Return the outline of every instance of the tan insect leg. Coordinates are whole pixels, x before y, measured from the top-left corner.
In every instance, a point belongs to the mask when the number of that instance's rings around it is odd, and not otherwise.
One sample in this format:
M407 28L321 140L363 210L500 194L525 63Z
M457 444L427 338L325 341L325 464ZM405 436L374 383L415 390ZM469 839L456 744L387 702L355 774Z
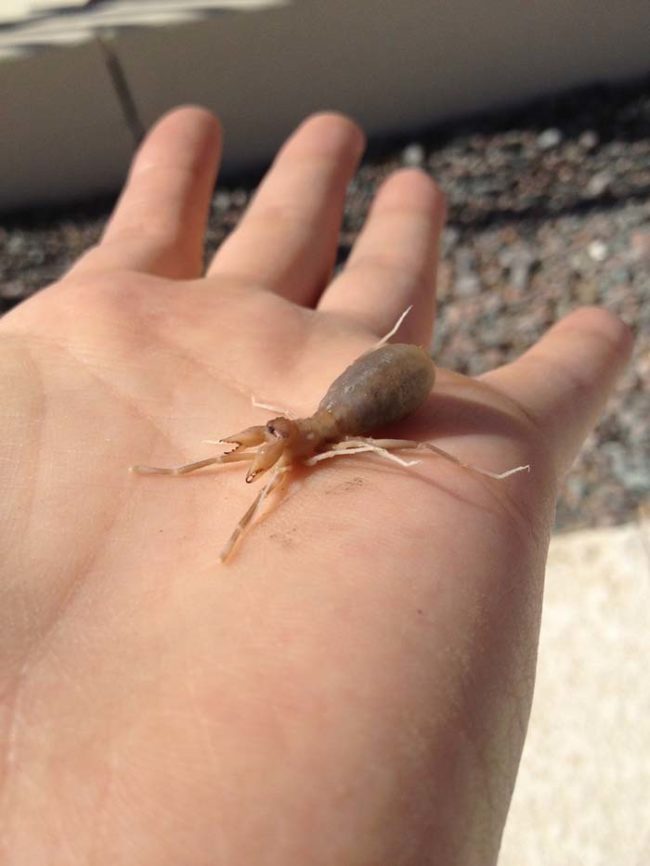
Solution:
M412 309L413 305L410 305L399 317L396 323L390 331L368 350L370 352L374 351L386 343L399 329L403 321Z
M304 461L304 465L308 466L312 466L322 461L336 457L361 453L367 453L370 449L366 446L364 447L356 447L352 448L331 450L319 453Z
M273 412L290 419L294 419L297 417L284 408L275 406L275 405L260 401L256 399L255 395L251 395L251 403L254 408L259 408Z
M240 520L228 541L220 553L220 558L223 563L231 553L235 545L259 511L264 501L272 491L276 488L285 472L288 471L289 467L279 467L274 473L267 483L261 490L251 505Z
M340 456L348 456L363 453L375 453L384 458L405 467L416 465L420 461L407 461L391 453L386 449L370 443L349 443L353 447L348 447L345 441L333 446L332 450L320 453L305 461L305 465L311 466L323 460L329 459Z
M130 467L131 471L138 474L184 475L214 464L235 462L252 460L255 456L254 452L246 454L244 453L230 453L208 458L179 466L167 468L142 465L135 465Z
M350 444L363 443L372 443L386 450L398 449L417 450L428 450L459 466L497 480L501 480L522 471L530 471L530 465L518 466L500 473L495 473L461 461L451 454L428 442L419 442L410 440L384 439L377 440L370 438L359 438L344 440Z

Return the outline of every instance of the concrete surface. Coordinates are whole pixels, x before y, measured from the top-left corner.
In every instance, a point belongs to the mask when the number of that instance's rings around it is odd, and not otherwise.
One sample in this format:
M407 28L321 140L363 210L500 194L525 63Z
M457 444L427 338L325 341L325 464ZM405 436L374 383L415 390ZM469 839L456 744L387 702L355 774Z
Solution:
M288 6L178 28L125 32L118 37L115 46L146 125L176 103L195 99L220 113L226 129L225 166L267 159L290 130L307 113L325 108L339 109L355 116L371 134L402 131L456 116L603 79L614 79L639 74L650 68L647 35L638 29L643 21L650 27L648 0L618 0L614 14L610 5L589 0L547 0L543 3L522 3L518 0L434 2L427 0L300 0Z
M650 857L650 522L616 528L584 531L554 537L549 558L536 691L527 741L498 866L648 866Z
M269 159L284 135L308 112L326 108L343 110L357 117L371 134L405 131L449 118L596 81L623 79L649 71L648 38L650 11L647 0L617 0L616 6L591 0L547 0L535 3L505 0L483 5L475 0L398 0L298 0L276 8L224 14L200 22L169 27L116 30L110 41L142 124L147 126L169 107L187 101L203 103L222 115L226 128L226 169ZM52 68L52 82L39 73L40 53L31 61L6 60L0 64L0 96L5 134L0 139L0 165L11 156L12 184L0 186L0 209L42 201L86 196L91 175L93 188L118 189L128 163L120 135L106 137L105 130L122 108L118 89L106 90L105 77L88 71L78 48L52 50L46 57ZM73 137L80 142L73 160L60 127L70 118L73 122ZM34 125L10 123L16 114L31 116ZM91 106L76 94L95 88ZM81 125L85 136L75 134Z
M134 142L126 126L121 108L115 98L112 83L106 69L103 54L96 42L0 64L0 161L2 181L0 185L0 208L24 205L32 201L61 201L81 195L88 196L110 189L123 177L134 148Z

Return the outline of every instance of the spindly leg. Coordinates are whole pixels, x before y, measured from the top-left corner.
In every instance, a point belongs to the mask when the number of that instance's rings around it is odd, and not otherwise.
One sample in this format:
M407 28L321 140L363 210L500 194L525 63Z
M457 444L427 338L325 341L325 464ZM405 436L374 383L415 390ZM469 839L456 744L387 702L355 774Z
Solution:
M411 304L400 316L393 328L376 343L371 348L366 354L373 351L387 343L390 339L399 329L402 323L413 307Z
M291 419L295 419L297 417L286 409L282 407L275 406L275 405L257 400L253 394L251 397L251 402L253 407L262 409L273 412L280 416Z
M351 456L362 453L375 453L384 458L405 467L416 465L420 461L411 461L405 460L392 453L387 449L371 443L367 442L362 443L357 440L348 442L344 441L333 445L331 450L319 453L304 461L306 466L312 466L324 460L342 456Z
M354 437L344 441L350 444L373 444L379 448L387 450L401 449L410 450L428 450L461 467L497 480L501 480L522 471L530 471L530 465L524 465L515 467L500 473L495 473L461 461L457 457L430 443L410 440L388 439L376 439L361 437Z
M222 562L226 560L232 551L236 543L243 534L260 509L264 501L272 491L276 488L285 472L290 468L285 466L277 469L269 480L259 493L243 516L226 544L219 555Z
M252 460L255 456L255 452L247 453L238 453L232 452L215 457L212 457L175 467L166 468L141 465L135 465L130 467L131 471L140 474L184 475L214 464L226 463Z

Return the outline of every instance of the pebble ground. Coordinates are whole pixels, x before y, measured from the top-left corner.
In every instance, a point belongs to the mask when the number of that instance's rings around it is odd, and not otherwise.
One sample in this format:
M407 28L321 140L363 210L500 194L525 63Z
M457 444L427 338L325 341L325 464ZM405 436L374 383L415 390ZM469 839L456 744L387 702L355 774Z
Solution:
M560 317L581 304L600 304L623 316L637 334L634 359L599 426L589 438L564 485L557 512L557 529L616 524L633 519L650 496L650 80L618 87L598 86L517 108L373 143L349 190L339 248L339 264L343 263L358 233L378 183L400 165L416 166L431 173L447 193L450 217L443 238L438 286L439 312L433 351L438 365L475 375L518 356ZM0 216L0 310L6 310L60 276L81 252L97 240L114 201L106 199L57 209L43 209ZM256 185L253 177L222 187L214 196L207 242L209 255L236 225Z

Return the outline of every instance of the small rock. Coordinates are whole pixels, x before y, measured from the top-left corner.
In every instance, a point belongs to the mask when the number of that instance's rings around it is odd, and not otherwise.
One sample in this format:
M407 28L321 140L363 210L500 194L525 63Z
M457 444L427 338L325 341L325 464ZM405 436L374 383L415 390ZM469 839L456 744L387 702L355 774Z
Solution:
M238 188L233 191L230 195L230 199L233 206L237 208L244 208L248 201L249 194L246 189Z
M532 268L536 264L537 258L529 247L522 244L503 250L499 257L501 265L509 271L510 283L517 293L524 293L528 287Z
M231 199L230 194L226 191L219 191L213 196L212 205L215 212L222 213L230 209Z
M9 236L9 238L6 244L6 252L11 255L19 254L26 248L27 244L25 237L20 234L14 234Z
M642 384L647 384L650 388L650 349L640 353L636 363L636 371ZM632 371L631 367L627 368Z
M607 245L602 240L594 240L588 245L587 250L589 256L593 261L602 262L607 259L609 252Z
M497 368L505 362L504 354L497 349L491 348L493 349L485 349L482 354L484 370L491 370Z
M30 266L36 267L43 264L46 259L45 251L39 246L30 248L25 252L25 257Z
M15 280L0 284L0 298L9 301L17 301L27 297L30 293L29 289L22 281Z
M460 238L460 232L456 227L449 225L443 229L441 239L441 251L443 257L447 257L457 245Z
M540 134L537 139L537 145L540 150L549 150L558 146L562 141L563 136L560 130L556 128L549 128Z
M459 297L471 297L480 294L481 288L481 283L475 265L475 257L473 251L467 247L459 247L456 252L455 259L455 284L454 282L455 294Z
M566 478L564 486L564 495L571 506L574 506L584 498L587 490L587 485L583 477L576 474L572 474Z
M456 280L455 286L456 294L459 298L470 298L481 293L481 282L476 274L467 274L467 275Z
M591 177L586 186L585 191L586 198L597 198L605 193L611 185L613 178L608 172L599 172Z
M502 270L496 262L488 262L483 268L482 278L484 286L499 288L501 287L503 280L503 274Z
M580 136L578 142L583 149L588 151L592 150L598 146L600 140L598 134L592 130L585 130Z
M583 251L571 253L568 258L570 269L573 274L582 274L585 268L586 263Z
M510 325L508 321L504 319L497 319L490 323L490 327L485 327L482 332L482 343L490 349L498 349L511 343L511 335L509 331Z
M580 281L576 287L575 294L578 301L583 305L592 305L597 301L598 295L598 287L593 281Z
M628 490L646 491L650 490L650 467L640 454L629 454L623 444L619 442L611 441L602 443L601 449L609 457L612 473Z
M638 261L650 261L650 228L638 230L632 233L630 240L630 248L634 259Z
M404 166L411 167L420 167L424 164L426 157L426 153L424 147L418 143L413 143L404 148L401 155L401 161Z
M436 294L439 302L444 301L449 297L452 281L452 269L450 263L444 260L439 263L436 284Z

